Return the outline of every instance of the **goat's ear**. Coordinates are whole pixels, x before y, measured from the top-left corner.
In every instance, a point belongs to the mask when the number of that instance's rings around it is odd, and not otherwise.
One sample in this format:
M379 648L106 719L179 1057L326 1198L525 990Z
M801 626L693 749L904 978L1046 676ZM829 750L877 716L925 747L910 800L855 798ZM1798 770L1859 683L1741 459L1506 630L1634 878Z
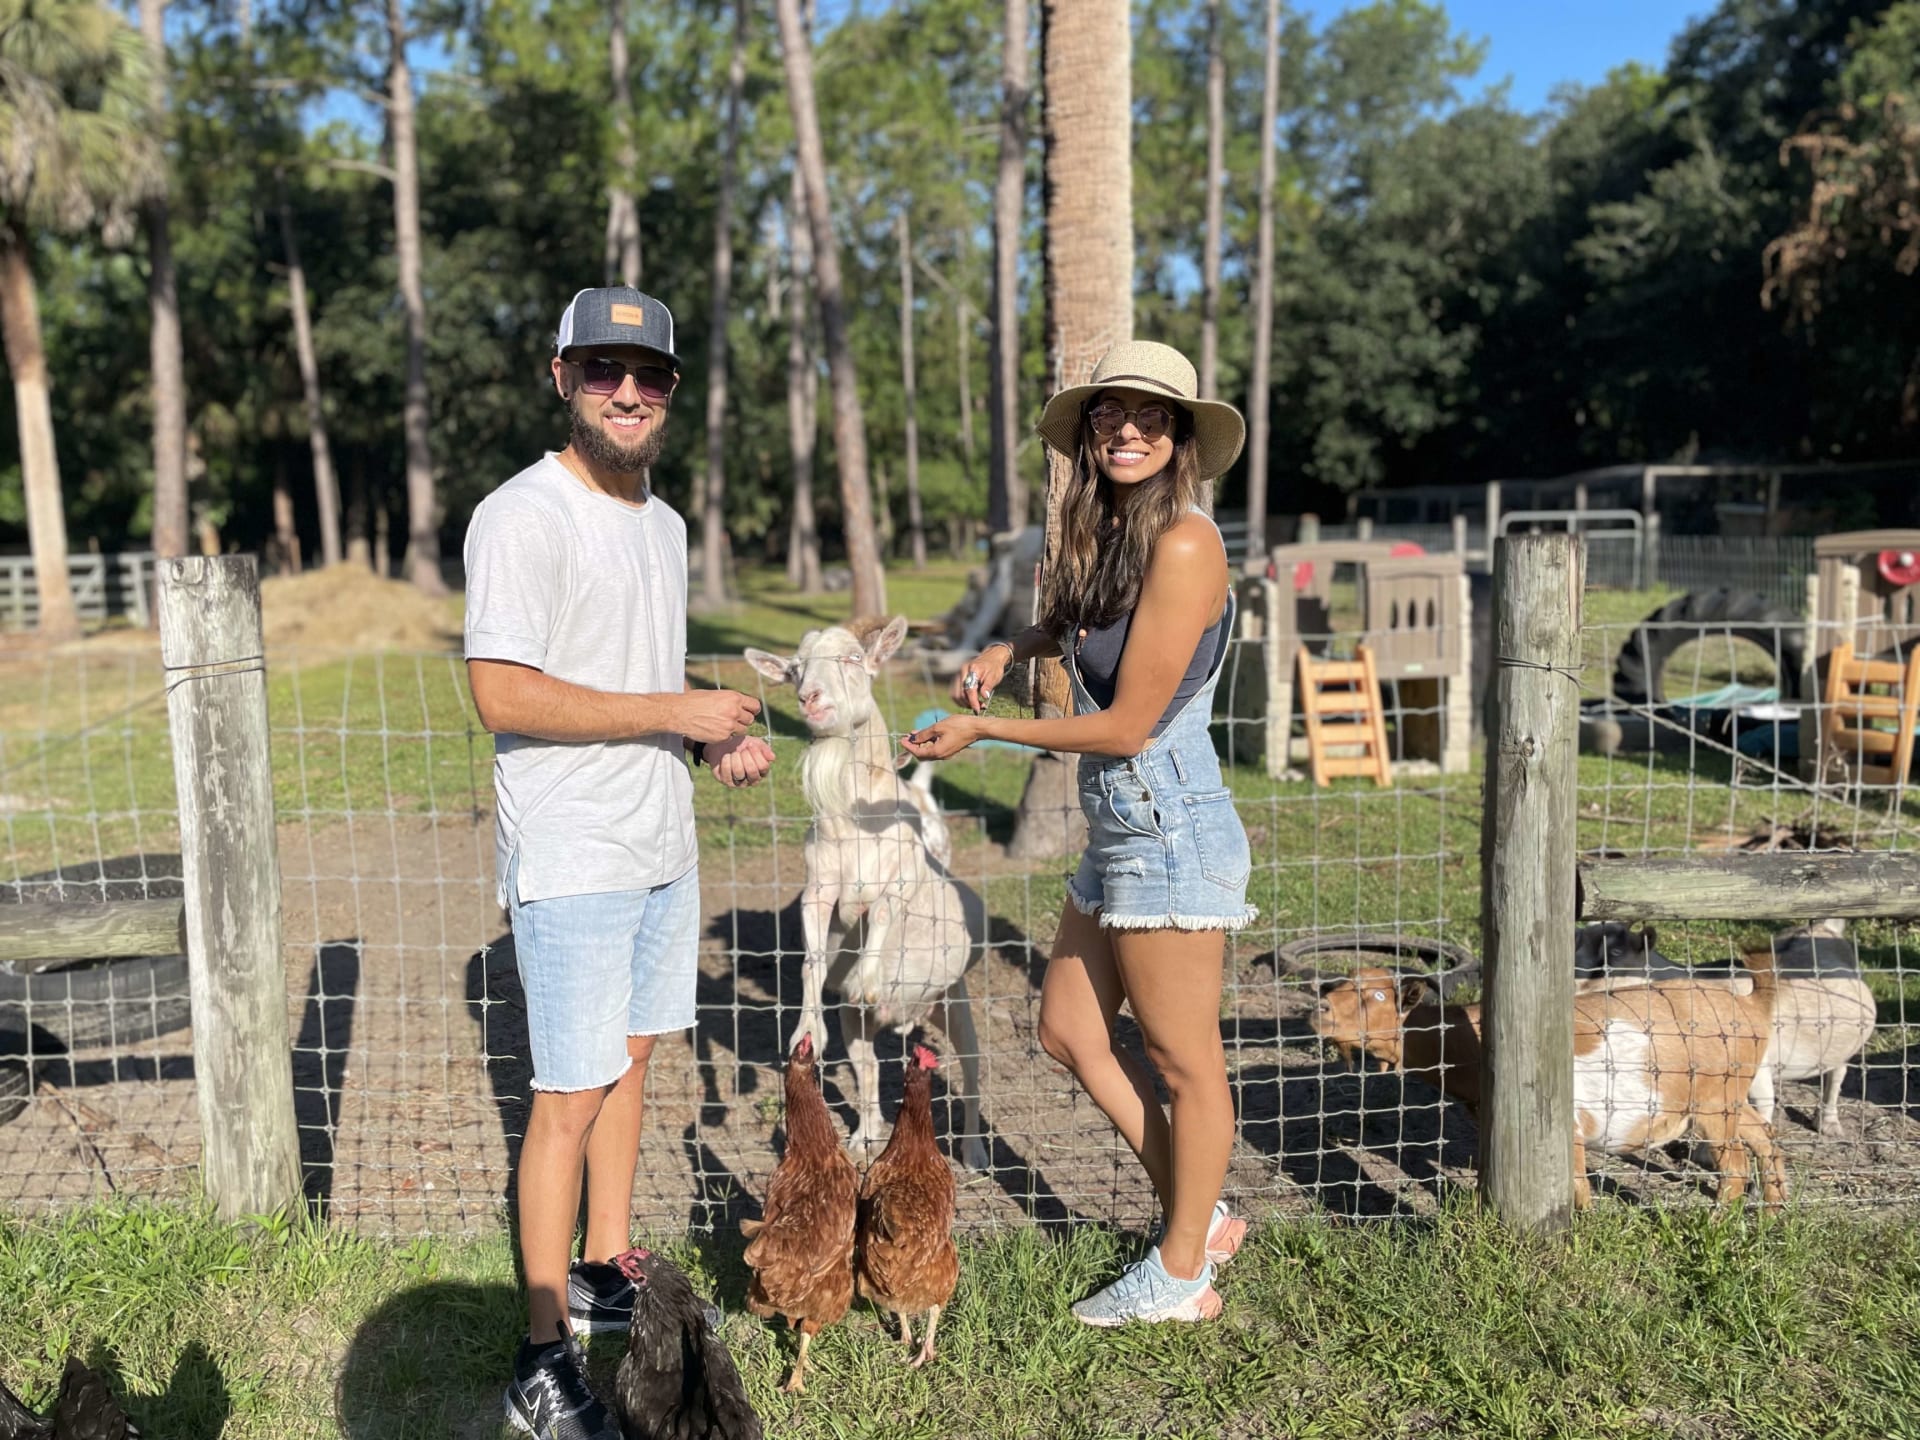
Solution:
M1653 925L1643 925L1635 939L1634 949L1644 952L1651 952L1657 949L1657 931Z
M1420 976L1408 976L1401 980L1397 988L1398 1002L1402 1010L1410 1010L1422 1002L1429 995L1430 987L1428 981Z
M753 648L744 650L744 657L761 676L783 684L790 679L792 664L791 659Z
M869 666L876 667L892 656L899 648L907 633L908 621L904 615L896 615L882 628L868 637L864 646Z

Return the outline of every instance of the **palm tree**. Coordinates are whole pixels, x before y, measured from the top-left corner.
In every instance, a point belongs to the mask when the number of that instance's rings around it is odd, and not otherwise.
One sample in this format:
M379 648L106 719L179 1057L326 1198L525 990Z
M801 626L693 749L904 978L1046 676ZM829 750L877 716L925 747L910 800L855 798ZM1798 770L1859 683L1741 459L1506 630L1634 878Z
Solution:
M1131 191L1131 37L1128 0L1044 0L1042 18L1046 199L1046 359L1049 390L1085 383L1105 350L1132 337L1133 245ZM1021 803L1009 852L1020 859L1059 854L1077 847L1084 837L1071 757L1043 751L1035 760ZM1062 665L1050 659L1036 668L1035 709L1042 716L1067 714L1071 695ZM1057 542L1057 491L1072 472L1068 461L1049 455L1046 558L1050 561Z
M1254 291L1255 334L1248 402L1247 565L1256 568L1265 557L1269 382L1271 357L1274 274L1274 197L1276 162L1275 128L1278 114L1280 0L1268 0L1263 91L1256 275Z
M32 258L34 237L43 230L72 233L98 227L110 243L124 243L133 237L141 205L162 183L164 159L151 118L148 65L141 37L117 13L94 0L0 0L0 328L14 385L30 539L40 592L40 632L49 640L71 639L79 630L66 564L67 541Z
M1026 0L1004 0L1002 83L998 162L994 206L994 265L989 396L990 458L989 527L994 534L1025 526L1028 512L1027 491L1014 457L1019 437L1018 373L1019 369L1019 256L1028 136L1026 118L1029 96Z

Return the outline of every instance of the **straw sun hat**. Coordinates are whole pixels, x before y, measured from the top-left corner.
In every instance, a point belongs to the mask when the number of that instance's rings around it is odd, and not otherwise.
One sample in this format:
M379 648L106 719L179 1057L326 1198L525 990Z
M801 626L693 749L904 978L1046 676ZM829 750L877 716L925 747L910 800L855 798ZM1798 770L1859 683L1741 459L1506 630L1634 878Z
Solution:
M1050 398L1035 429L1046 443L1070 458L1078 454L1083 406L1102 390L1114 388L1167 397L1189 413L1193 422L1200 479L1209 481L1223 474L1239 455L1245 439L1245 423L1238 409L1227 403L1196 398L1197 379L1194 367L1183 354L1169 346L1151 341L1128 341L1115 346L1099 359L1089 383L1065 388Z

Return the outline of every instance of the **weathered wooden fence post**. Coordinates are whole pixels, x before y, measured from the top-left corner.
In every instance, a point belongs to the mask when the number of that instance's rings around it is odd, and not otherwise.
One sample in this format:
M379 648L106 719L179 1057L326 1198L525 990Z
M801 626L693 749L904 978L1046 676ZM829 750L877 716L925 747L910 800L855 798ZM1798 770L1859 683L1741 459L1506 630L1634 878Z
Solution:
M206 1192L223 1219L271 1212L299 1198L301 1182L292 1082L258 576L253 557L166 558L159 563L158 607L180 825L194 1061Z
M1575 905L1577 747L1584 551L1572 534L1542 534L1493 541L1494 604L1483 838L1484 1073L1480 1125L1480 1193L1516 1229L1551 1231L1567 1225L1572 1208L1572 1042Z

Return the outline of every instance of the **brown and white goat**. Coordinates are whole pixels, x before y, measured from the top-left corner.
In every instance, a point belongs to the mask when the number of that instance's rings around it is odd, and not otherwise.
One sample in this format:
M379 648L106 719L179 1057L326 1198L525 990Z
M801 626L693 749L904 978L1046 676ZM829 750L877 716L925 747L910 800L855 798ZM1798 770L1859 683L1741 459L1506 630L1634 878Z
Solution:
M1613 1153L1642 1151L1691 1135L1711 1149L1719 1176L1717 1199L1728 1203L1745 1193L1751 1164L1760 1167L1762 1199L1771 1207L1784 1199L1784 1169L1766 1124L1746 1097L1767 1050L1775 988L1770 957L1753 958L1753 992L1741 996L1722 983L1683 981L1577 995L1574 1008L1574 1186L1576 1206L1591 1204L1586 1147ZM1357 1049L1421 1078L1476 1112L1480 1101L1482 1011L1478 1005L1447 1007L1425 1003L1426 982L1370 968L1356 971L1324 992L1311 1018L1315 1031L1350 1053Z
M859 1121L851 1143L874 1152L884 1139L875 1039L881 1030L904 1029L933 1016L960 1062L959 1094L963 1107L962 1159L971 1169L986 1169L989 1158L979 1126L979 1049L965 979L974 944L962 891L946 872L951 850L943 817L929 794L899 778L894 746L873 695L874 678L905 637L907 620L897 616L890 622L809 631L791 658L749 648L744 656L767 679L793 684L813 739L801 762L802 786L814 818L804 843L806 878L800 901L804 943L802 1014L787 1048L810 1034L817 1054L825 1051L824 990L830 985L841 998L842 1027L855 1076Z
M1823 1095L1815 1126L1821 1134L1840 1135L1839 1094L1847 1065L1866 1048L1877 1022L1877 1001L1861 976L1856 951L1844 938L1844 921L1832 918L1780 933L1772 948L1776 985L1769 1044L1748 1096L1763 1119L1773 1122L1779 1081L1819 1080ZM1576 990L1582 993L1612 991L1678 979L1732 986L1736 993L1750 993L1751 977L1719 966L1691 969L1674 964L1658 953L1653 928L1630 932L1618 925L1586 927L1576 939ZM1584 951L1596 959L1584 968L1578 959Z

